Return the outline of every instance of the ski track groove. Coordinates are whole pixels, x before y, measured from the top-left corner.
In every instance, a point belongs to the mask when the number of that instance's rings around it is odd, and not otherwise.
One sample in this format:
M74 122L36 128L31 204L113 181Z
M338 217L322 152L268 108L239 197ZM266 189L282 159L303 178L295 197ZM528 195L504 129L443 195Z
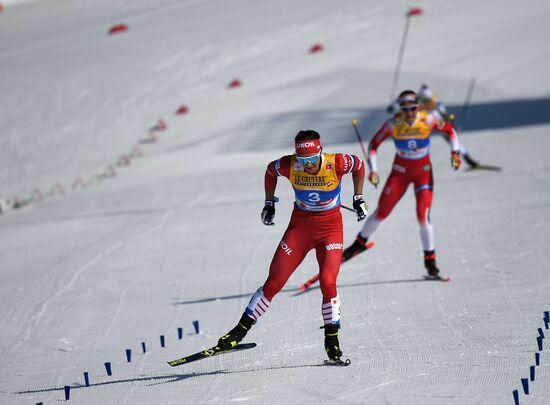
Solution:
M10 351L16 351L29 340L36 326L52 302L58 298L71 288L82 274L91 267L113 252L119 249L123 245L123 241L118 241L94 256L94 257L82 265L74 272L65 285L58 288L48 297L43 300L41 304L38 305L35 311L27 318L26 323L30 322L32 324L24 328L23 337L15 339L15 342L9 348ZM54 282L57 285L62 284L60 280L67 275L64 274Z

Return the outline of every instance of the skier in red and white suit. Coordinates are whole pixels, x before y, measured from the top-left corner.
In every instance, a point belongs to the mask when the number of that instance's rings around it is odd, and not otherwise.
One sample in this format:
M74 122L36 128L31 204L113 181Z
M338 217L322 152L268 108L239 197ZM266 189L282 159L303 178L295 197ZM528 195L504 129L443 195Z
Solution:
M418 100L415 92L408 90L401 93L398 99L401 111L388 120L370 141L368 161L370 171L368 179L375 187L380 183L376 161L377 149L385 139L392 137L396 148L396 153L391 174L387 180L380 196L377 209L367 220L363 228L352 245L345 249L342 260L345 261L366 250L367 240L377 228L382 221L387 218L410 184L414 185L417 218L420 226L420 234L424 251L425 266L429 276L437 277L439 272L436 263L433 228L430 219L433 191L433 182L432 167L429 154L430 144L430 137L432 130L437 130L445 133L451 145L451 165L454 170L458 170L461 164L460 153L460 147L456 131L450 123L445 121L438 115L418 110Z
M275 213L275 192L278 175L288 178L295 192L294 208L290 222L275 252L269 271L269 275L263 286L259 288L251 299L237 326L219 340L218 345L223 349L232 347L238 343L260 316L266 312L273 298L282 288L309 251L315 248L319 269L321 290L323 296L322 307L325 335L325 348L330 359L339 362L342 354L338 341L338 332L340 325L340 301L336 288L336 282L341 262L343 243L342 220L340 210L341 180L344 174L352 173L354 188L353 205L359 221L367 217L368 208L365 203L362 193L365 172L363 162L357 156L345 154L333 154L323 153L318 132L311 130L299 131L295 139L295 154L285 156L270 163L265 174L265 204L261 217L264 225L274 225L273 220Z

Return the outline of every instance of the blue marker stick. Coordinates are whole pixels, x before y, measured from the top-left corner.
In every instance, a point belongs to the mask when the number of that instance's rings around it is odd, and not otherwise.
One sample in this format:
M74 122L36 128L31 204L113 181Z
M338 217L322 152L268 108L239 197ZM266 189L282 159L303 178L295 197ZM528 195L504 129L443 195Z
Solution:
M67 402L70 398L70 386L64 386L65 399Z
M521 381L525 395L529 395L529 386L528 379L526 378L522 378Z
M537 338L538 350L541 351L543 350L543 340L541 336L538 336Z
M132 350L130 349L126 349L126 354L127 362L130 363L131 361Z
M200 321L197 320L193 321L193 325L195 329L196 334L199 334L199 322Z
M542 328L538 328L539 336L543 338L544 340L545 336L543 332Z
M144 342L141 343L142 347L142 352L145 353L146 353L146 343Z
M183 328L179 327L178 328L178 338L180 341L183 337Z
M519 405L519 394L518 390L514 390L513 393L514 401L515 405Z
M88 387L90 386L89 381L89 376L88 372L84 372L84 378L85 386Z
M112 375L111 363L109 362L105 362L107 363L104 363L106 371L109 377L110 376Z
M535 366L530 366L530 381L535 381Z
M540 365L540 353L536 352L538 353L535 353L535 365L538 366Z
M163 347L164 349L165 345L165 336L163 335L160 336L160 341L161 347Z

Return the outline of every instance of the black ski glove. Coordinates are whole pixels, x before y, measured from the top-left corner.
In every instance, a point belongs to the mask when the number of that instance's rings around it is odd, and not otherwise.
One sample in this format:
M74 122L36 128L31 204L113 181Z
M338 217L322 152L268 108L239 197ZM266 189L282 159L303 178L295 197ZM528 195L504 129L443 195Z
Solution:
M357 215L357 221L361 221L365 219L368 214L369 210L368 206L367 205L364 200L364 198L362 194L357 194L353 196L353 207Z
M275 201L271 200L266 200L265 203L264 207L261 213L261 217L262 221L265 225L274 225L273 218L274 220L275 212Z

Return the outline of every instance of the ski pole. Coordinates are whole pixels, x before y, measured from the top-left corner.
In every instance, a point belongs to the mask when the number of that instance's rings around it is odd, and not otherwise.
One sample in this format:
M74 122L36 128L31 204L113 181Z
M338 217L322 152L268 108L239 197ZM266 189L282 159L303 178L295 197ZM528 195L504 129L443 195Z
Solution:
M369 160L368 159L367 153L360 134L358 130L357 125L358 121L355 119L353 119L352 122L353 127L355 131L358 141L360 145L365 158L365 162Z
M458 132L461 132L463 124L464 124L465 120L466 114L468 110L473 92L475 85L476 79L472 78L469 86L464 104L462 110L460 120L460 125L457 129Z
M353 126L360 145L365 158L365 162L369 163L368 162L368 156L358 129L357 126L357 120L353 119L352 122L352 124ZM375 185L375 188L377 188L377 185Z
M401 65L407 39L410 22L411 17L421 15L423 12L423 10L419 8L411 8L406 15L406 21L401 42L396 69L395 71L390 94L390 104L393 103L395 96L395 91L396 87L399 77Z
M341 203L341 207L347 210L355 213L355 210L349 207L342 204Z

